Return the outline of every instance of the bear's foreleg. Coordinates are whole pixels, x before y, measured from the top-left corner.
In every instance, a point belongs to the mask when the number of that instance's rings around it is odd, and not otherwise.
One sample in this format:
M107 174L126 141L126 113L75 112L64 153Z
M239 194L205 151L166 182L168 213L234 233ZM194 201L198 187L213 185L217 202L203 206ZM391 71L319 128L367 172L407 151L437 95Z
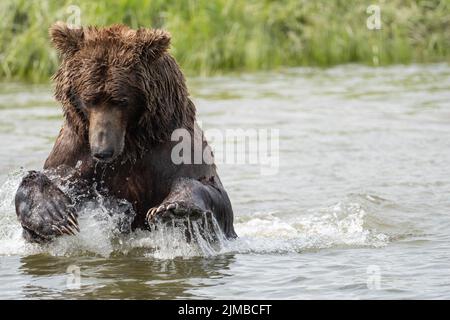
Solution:
M179 220L185 219L194 220L209 219L212 215L227 238L235 238L236 234L233 227L233 214L231 204L226 191L220 186L214 182L214 178L209 179L197 180L189 178L179 178L173 184L170 193L161 204L148 210L146 220L149 226L157 222L167 222L175 219Z

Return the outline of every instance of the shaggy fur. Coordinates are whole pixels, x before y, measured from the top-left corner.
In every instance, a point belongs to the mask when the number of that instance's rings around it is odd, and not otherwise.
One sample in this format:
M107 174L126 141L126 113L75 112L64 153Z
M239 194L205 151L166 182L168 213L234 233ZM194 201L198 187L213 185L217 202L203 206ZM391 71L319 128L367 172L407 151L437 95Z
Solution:
M62 104L66 120L65 125L71 126L79 138L87 140L87 122L80 108L81 101L95 101L102 98L120 101L126 83L126 89L136 97L144 113L135 127L130 129L126 139L127 150L125 154L131 159L135 159L144 153L147 147L155 143L168 141L173 130L180 128L193 129L195 118L195 107L189 98L184 78L174 58L166 52L170 42L170 36L167 32L160 30L139 29L135 31L123 25L115 25L108 28L99 29L95 27L71 30L65 25L57 24L50 30L51 38L63 59L60 67L54 77L56 85L55 97Z

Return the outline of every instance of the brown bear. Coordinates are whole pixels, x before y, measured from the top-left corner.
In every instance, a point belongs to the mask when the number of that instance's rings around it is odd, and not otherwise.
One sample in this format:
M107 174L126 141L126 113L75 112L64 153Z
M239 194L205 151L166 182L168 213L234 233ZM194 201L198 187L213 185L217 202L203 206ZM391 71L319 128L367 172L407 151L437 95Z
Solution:
M172 159L172 151L177 142L170 138L175 129L183 128L197 144L193 143L191 148L209 148L196 121L196 109L189 97L184 77L174 58L167 52L171 37L166 31L140 28L136 31L120 24L102 28L92 27L70 28L63 23L57 23L50 28L50 37L62 59L61 64L54 77L56 99L63 105L64 123L42 172L31 171L22 180L15 197L16 212L26 239L35 242L44 242L64 234L72 235L79 231L77 207L100 192L116 199L124 199L132 204L134 214L131 229L144 228L151 230L158 221L170 221L175 218L187 221L213 215L224 236L230 238L236 237L233 225L233 213L230 201L217 174L215 165L209 161L175 163Z

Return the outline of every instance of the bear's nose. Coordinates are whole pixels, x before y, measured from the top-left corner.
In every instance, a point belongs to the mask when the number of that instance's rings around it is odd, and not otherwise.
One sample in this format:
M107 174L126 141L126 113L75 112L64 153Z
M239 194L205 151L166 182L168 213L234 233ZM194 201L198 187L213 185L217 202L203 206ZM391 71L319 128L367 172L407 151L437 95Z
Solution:
M105 161L111 159L114 153L114 150L112 149L107 149L94 153L93 156L94 158L100 161Z

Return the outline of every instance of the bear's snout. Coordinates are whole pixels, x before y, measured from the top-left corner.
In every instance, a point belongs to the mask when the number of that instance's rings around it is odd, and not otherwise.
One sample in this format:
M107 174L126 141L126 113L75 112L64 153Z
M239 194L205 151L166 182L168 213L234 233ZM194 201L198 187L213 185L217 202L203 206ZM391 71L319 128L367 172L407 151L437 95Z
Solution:
M122 153L124 146L125 126L122 119L121 120L120 112L109 109L102 109L93 111L90 113L89 136L89 141L91 154L94 160L102 162L111 162L115 159Z
M113 149L107 149L105 150L93 153L92 157L93 156L97 161L103 161L107 162L113 159L114 151Z

